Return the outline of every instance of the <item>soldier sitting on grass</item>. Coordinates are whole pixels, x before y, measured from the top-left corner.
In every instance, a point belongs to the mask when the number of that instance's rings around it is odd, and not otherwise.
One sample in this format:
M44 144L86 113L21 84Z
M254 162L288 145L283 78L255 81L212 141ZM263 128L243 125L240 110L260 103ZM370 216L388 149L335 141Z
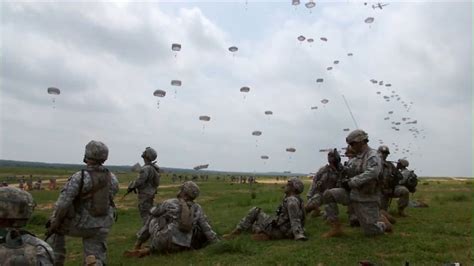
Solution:
M137 239L134 249L124 252L125 257L143 257L155 253L170 253L193 249L198 249L207 245L218 241L216 234L212 229L200 205L193 201L199 196L200 191L198 186L192 181L186 181L180 188L177 198L169 199L150 210L150 215L147 221L137 234ZM150 247L142 248L142 245L150 238Z
M249 212L240 222L237 226L231 233L224 236L224 239L230 239L242 233L241 232L250 230L255 234L251 237L255 240L260 240L281 239L288 238L298 240L307 240L307 238L304 234L304 222L305 218L304 203L300 196L304 189L304 185L300 179L294 177L289 179L285 188L285 197L278 208L275 216L271 216L263 212L260 208L256 207L252 208Z

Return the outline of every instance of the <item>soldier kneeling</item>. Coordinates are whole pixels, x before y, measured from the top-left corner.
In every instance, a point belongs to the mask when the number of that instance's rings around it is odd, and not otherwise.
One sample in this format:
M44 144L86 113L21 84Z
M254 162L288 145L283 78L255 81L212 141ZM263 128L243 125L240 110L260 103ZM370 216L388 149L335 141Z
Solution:
M225 239L230 239L244 231L250 230L255 234L251 237L255 240L263 240L291 238L298 240L308 240L304 234L304 226L305 214L303 201L299 195L304 191L304 186L301 180L295 177L294 178L289 179L285 188L285 197L278 208L275 216L271 216L265 213L260 208L255 207L250 210L247 216L245 216L231 233L224 236Z
M137 240L135 244L134 250L124 252L124 256L139 257L147 256L151 253L170 253L193 249L198 249L207 245L218 241L216 234L212 229L200 205L193 201L199 196L200 189L193 181L186 181L180 188L177 198L169 199L154 207L150 211L150 215L144 226L140 230L137 234ZM150 238L150 247L142 248L142 245Z

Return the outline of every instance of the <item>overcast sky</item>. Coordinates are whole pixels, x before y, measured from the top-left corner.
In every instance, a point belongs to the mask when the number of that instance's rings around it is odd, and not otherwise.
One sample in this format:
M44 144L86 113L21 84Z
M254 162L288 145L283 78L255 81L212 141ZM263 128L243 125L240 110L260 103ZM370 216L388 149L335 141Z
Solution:
M107 164L130 165L141 161L140 154L148 145L156 149L160 166L188 168L209 162L211 170L313 172L326 163L326 154L319 149L345 147L346 128L353 130L356 126L344 101L345 97L358 126L368 132L371 148L377 148L382 142L391 148L390 160L406 157L420 176L472 176L472 5L470 1L425 2L419 1L392 2L381 10L355 1L319 1L311 11L302 4L294 8L289 1L243 1L214 1L126 3L1 3L0 159L64 163L81 163L85 144L92 139L102 141L108 145L110 152ZM54 98L47 93L47 87L58 87L62 93ZM168 92L163 99L152 96L156 88ZM391 83L391 88L370 83L371 79ZM171 50L171 43L181 43L182 49L176 53ZM314 39L313 43L297 41L300 35ZM182 81L182 87L171 87L170 82L175 79ZM201 115L211 116L210 122L199 121ZM250 87L250 93L240 93L242 86ZM375 19L371 25L363 22L368 16ZM227 49L235 45L240 49L233 54ZM261 136L251 136L254 130L263 131ZM296 153L285 152L288 147L296 148ZM261 160L260 155L269 155L269 160ZM265 110L272 110L274 115L266 116ZM417 124L405 124L416 119ZM323 77L324 83L315 82Z

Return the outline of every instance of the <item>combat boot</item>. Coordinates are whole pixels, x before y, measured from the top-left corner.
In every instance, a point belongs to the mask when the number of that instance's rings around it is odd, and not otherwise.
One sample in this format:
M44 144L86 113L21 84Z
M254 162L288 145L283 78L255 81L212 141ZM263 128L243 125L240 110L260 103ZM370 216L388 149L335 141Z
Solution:
M85 265L88 266L96 266L97 264L97 260L95 256L94 255L90 255L85 258Z
M254 240L259 241L266 241L271 239L270 236L264 233L256 233L258 234L254 234L250 237Z
M228 240L230 240L234 238L242 233L242 230L239 228L235 228L233 231L228 234L223 235L223 239Z
M341 225L342 224L338 221L340 220L330 221L331 226L331 230L323 234L323 238L326 238L339 236L343 235L343 233Z
M392 224L385 215L381 214L380 216L380 220L383 224L384 222L385 227L384 232L392 233L393 232L393 228Z
M380 210L380 214L386 217L391 224L395 224L396 223L396 219L386 211L384 210Z

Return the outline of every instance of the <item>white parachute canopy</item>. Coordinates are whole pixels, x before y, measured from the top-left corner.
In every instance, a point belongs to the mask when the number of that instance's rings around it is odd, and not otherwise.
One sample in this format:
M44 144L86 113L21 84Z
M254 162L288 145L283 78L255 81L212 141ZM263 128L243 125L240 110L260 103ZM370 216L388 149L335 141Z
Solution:
M374 22L374 18L372 17L367 17L364 21L365 23L370 24Z

